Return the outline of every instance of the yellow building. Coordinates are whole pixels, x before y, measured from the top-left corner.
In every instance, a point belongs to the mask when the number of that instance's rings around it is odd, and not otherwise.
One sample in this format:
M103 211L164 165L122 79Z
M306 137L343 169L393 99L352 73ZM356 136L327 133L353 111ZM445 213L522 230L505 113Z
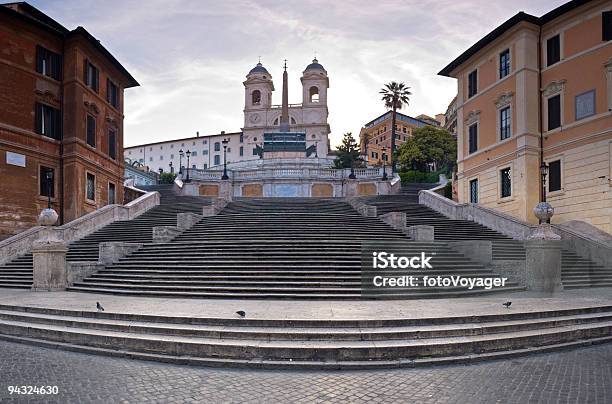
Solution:
M533 223L538 222L531 209L540 201L542 187L540 168L542 159L548 164L549 170L546 183L546 198L556 210L552 223L562 223L571 220L582 220L608 232L612 231L612 2L600 0L575 0L560 6L539 18L520 12L483 38L443 69L439 74L458 79L457 112L458 160L457 192L459 202L478 203Z
M389 111L369 122L364 125L359 134L359 141L361 153L369 165L378 165L382 164L384 154L386 164L391 164L392 160L391 151L391 140L392 112ZM397 112L396 119L396 151L412 134L414 129L430 125L429 123Z

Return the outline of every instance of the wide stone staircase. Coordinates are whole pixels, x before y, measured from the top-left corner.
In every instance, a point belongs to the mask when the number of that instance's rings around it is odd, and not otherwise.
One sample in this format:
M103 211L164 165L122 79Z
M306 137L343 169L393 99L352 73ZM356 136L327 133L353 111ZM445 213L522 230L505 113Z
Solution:
M517 311L502 309L496 314L461 313L456 315L377 318L375 313L364 319L286 319L280 306L277 318L264 319L247 317L243 318L222 311L213 317L129 313L129 307L122 307L120 311L98 312L57 308L0 305L0 339L46 347L111 356L183 364L223 367L243 367L285 369L357 369L411 367L474 362L577 347L612 341L612 306L603 304L590 307L577 307L546 309L531 308Z
M418 255L422 252L434 255L431 261L434 269L402 271L402 274L418 276L455 275L492 278L498 275L449 248L445 242L414 242L376 218L367 218L360 215L346 202L332 199L300 198L255 198L237 200L229 204L216 216L205 217L187 231L166 244L148 244L70 288L74 291L155 296L246 298L356 299L361 297L361 243L369 241L406 242L403 252L407 255ZM475 294L493 291L480 288L469 290L460 287L435 288L404 288L384 297L445 297ZM510 291L520 289L516 283L510 282L494 291Z
M99 243L104 242L119 241L141 243L152 243L152 227L157 226L176 226L176 217L179 212L191 212L201 214L203 206L210 204L211 199L202 197L178 196L173 192L171 186L160 186L148 187L161 193L160 204L132 220L116 221L68 245L67 261L98 261ZM33 270L33 255L29 252L9 262L0 266L0 287L19 288L30 288L32 284Z
M406 212L408 226L417 225L429 225L434 227L435 239L445 241L478 240L492 240L493 260L525 260L525 249L522 242L514 239L473 221L451 219L436 211L424 205L418 204L418 192L422 189L427 189L428 184L410 184L402 187L406 189L405 193L397 195L374 196L361 198L362 202L377 207L377 214L382 215L389 212ZM580 256L569 249L562 249L562 281L564 288L569 289L592 287L607 287L612 286L612 270Z

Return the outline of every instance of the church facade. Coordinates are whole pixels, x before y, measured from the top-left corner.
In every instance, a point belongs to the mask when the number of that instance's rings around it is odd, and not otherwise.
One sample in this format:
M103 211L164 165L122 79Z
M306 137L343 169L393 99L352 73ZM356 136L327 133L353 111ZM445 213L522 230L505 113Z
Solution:
M282 101L288 108L288 127L291 132L305 133L306 149L310 151L306 157L326 157L330 149L328 136L331 130L328 123L327 90L329 86L329 79L326 71L316 58L304 70L301 78L302 88L302 102L297 104L289 104L286 100ZM283 110L283 105L272 105L272 94L275 89L272 76L262 64L258 63L248 74L244 82L245 92L244 125L242 130L247 149L255 151L264 146L264 133L285 132L281 129ZM287 97L287 88L285 82L283 98ZM244 156L248 159L254 156Z

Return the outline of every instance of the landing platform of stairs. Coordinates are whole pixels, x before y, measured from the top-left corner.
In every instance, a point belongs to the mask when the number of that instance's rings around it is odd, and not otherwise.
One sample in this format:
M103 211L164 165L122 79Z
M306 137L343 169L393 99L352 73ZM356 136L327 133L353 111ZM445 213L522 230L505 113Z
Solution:
M88 312L96 312L96 302L100 302L105 309L105 313L115 313L157 316L171 316L213 318L236 318L235 311L245 310L248 319L289 320L344 320L400 319L487 315L555 310L612 305L612 287L586 289L568 290L551 295L522 291L472 297L402 300L331 300L293 301L289 300L225 299L164 298L129 296L73 292L37 292L0 288L0 306L16 306ZM512 301L511 307L507 309L501 305L507 301Z
M101 355L201 366L285 369L363 369L425 366L482 361L612 342L612 288L565 292L550 296L540 296L523 292L493 297L398 301L332 301L210 300L131 297L70 292L45 293L0 289L0 340ZM96 301L104 306L105 312L96 312ZM242 319L235 313L242 309L247 315ZM509 308L502 307L504 301L513 301Z

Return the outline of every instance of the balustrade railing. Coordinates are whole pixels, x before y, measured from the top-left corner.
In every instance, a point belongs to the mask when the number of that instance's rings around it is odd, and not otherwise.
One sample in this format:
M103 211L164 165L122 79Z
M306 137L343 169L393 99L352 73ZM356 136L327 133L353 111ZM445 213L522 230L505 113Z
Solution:
M348 179L351 173L350 169L317 168L307 167L301 167L295 168L289 167L269 168L264 167L244 170L228 170L228 175L230 179L235 181L246 180L284 178L319 179ZM223 170L212 170L190 169L190 177L194 180L220 180L223 174ZM365 178L374 179L382 176L382 170L378 168L359 168L353 170L356 178Z

